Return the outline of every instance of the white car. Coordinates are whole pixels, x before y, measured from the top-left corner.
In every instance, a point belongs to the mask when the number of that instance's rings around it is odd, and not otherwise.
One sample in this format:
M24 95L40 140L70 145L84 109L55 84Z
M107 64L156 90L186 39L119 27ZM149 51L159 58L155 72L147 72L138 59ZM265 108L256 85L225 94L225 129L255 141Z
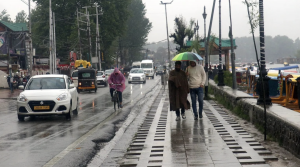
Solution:
M128 79L128 83L130 84L132 82L143 82L145 85L146 81L146 77L144 73L144 70L142 69L134 68L136 69L132 69L129 74Z
M106 88L107 84L107 79L104 73L104 71L98 71L97 74L97 85L104 85Z
M66 75L55 74L51 75L50 74L46 75L37 75L32 77L28 82L25 88L22 85L18 87L25 90L21 92L17 100L17 113L19 121L24 121L24 117L30 116L53 115L65 115L67 119L71 119L71 114L76 114L78 113L77 109L78 105L78 94L76 88L69 77Z

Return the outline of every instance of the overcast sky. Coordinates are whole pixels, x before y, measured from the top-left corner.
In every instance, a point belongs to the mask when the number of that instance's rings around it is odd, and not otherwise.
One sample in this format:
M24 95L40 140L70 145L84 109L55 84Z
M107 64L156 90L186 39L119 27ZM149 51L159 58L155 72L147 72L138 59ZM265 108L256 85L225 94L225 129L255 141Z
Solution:
M265 24L265 35L269 35L273 36L280 35L285 35L294 40L300 36L300 16L299 12L300 4L300 0L264 0ZM170 34L174 32L174 20L176 16L183 16L188 24L191 17L199 21L199 35L204 36L204 23L202 15L204 6L206 6L206 10L207 16L206 20L207 26L207 31L208 31L212 8L213 0L174 0L173 3L167 6L169 33ZM145 3L147 12L146 16L149 18L152 23L153 27L148 37L148 42L157 42L166 39L166 29L165 10L164 5L160 5L160 0L141 0ZM250 36L250 27L248 23L247 8L242 2L244 0L231 0L232 10L233 32L234 37ZM0 0L0 11L6 9L14 21L17 13L23 9L28 14L28 6L20 0ZM228 0L222 0L222 37L228 38L229 24L229 9ZM219 0L216 0L216 3L212 27L212 33L215 33L218 37L219 31ZM163 0L163 2L171 2L171 0ZM35 3L31 3L31 7L35 7ZM256 36L259 36L258 31L256 31ZM29 0L23 0L27 2Z

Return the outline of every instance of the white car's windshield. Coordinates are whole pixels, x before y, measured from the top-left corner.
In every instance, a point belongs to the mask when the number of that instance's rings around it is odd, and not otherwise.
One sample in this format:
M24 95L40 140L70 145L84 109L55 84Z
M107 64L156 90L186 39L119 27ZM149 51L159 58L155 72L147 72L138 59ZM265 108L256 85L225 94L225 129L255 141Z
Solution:
M132 73L143 73L145 72L141 69L133 69L129 72Z
M26 88L26 90L32 90L49 89L66 89L65 79L60 77L49 77L45 78L33 78L30 82Z

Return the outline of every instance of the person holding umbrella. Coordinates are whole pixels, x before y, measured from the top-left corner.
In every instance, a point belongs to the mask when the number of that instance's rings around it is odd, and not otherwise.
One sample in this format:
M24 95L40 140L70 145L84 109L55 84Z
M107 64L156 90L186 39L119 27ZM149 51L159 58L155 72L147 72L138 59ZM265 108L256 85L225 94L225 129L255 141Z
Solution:
M181 63L180 61L176 61L175 64L175 70L172 70L169 74L168 84L169 90L169 97L170 107L170 111L176 111L176 121L179 121L180 119L180 111L179 111L181 108L181 115L184 120L186 118L185 113L185 109L190 109L190 104L187 99L187 96L190 90L188 85L187 76L185 72L181 70Z

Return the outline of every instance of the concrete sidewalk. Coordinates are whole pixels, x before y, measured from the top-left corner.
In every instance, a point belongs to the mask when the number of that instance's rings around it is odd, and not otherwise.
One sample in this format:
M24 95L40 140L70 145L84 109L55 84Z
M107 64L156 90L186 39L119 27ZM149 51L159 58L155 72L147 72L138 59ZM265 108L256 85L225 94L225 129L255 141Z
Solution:
M19 95L23 90L15 89L12 93L10 89L0 89L0 99L9 99L16 100Z
M189 166L206 167L268 167L266 160L276 160L278 159L274 156L252 137L219 106L213 101L205 101L203 118L198 120L194 120L192 110L186 110L186 118L179 121L175 121L176 116L175 112L170 112L167 90L166 90L158 96L151 107L149 112L141 127L139 129L124 157L120 162L120 167L147 167L153 166L170 167L185 167Z

